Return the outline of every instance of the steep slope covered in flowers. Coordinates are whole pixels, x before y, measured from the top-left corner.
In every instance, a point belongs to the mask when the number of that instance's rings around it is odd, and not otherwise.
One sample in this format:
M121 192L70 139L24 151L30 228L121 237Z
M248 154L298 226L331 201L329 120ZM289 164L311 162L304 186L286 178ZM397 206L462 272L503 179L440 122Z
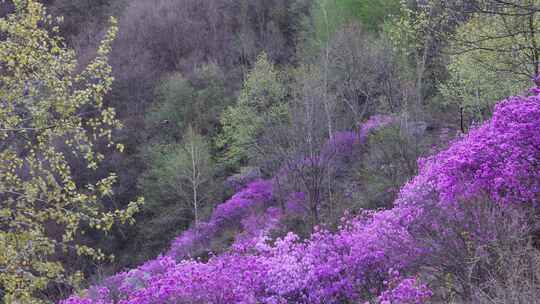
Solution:
M413 233L417 227L430 226L436 233L448 233L432 216L434 210L460 217L459 204L473 204L477 199L486 198L492 203L511 206L528 205L537 206L540 181L540 96L514 97L503 101L496 107L493 118L456 141L445 151L421 161L420 174L405 186L391 210L367 212L357 218L345 220L336 234L317 229L308 240L302 241L291 233L271 244L264 233L254 233L223 254L212 257L206 262L191 260L176 261L171 255L177 257L190 256L185 253L196 236L194 232L188 232L175 241L168 256L163 256L136 269L111 278L98 287L91 288L85 297L71 297L65 304L88 303L344 303L367 301L387 304L394 303L423 303L431 297L432 293L427 285L418 280L418 267L425 258L441 248L427 246L418 240ZM279 218L279 212L272 208L271 185L258 180L218 209L208 224L212 233L228 220L237 222L250 217L241 214L252 204L268 205L269 218ZM477 233L474 229L467 232L489 239L491 226Z
M200 224L184 232L172 242L171 247L167 255L174 257L179 260L193 256L197 251L208 247L211 241L226 229L228 229L239 226L249 215L261 210L265 210L273 206L274 202L272 194L272 184L268 181L258 180L248 184L246 187L237 193L230 199L217 207L208 221Z
M493 201L504 204L511 203L538 203L540 187L540 180L538 176L540 168L540 112L539 108L540 98L537 94L529 97L512 97L499 103L496 107L492 119L453 144L447 150L420 162L420 174L409 184L403 189L399 203L422 204L431 194L436 193L436 199L442 204L448 204L462 200L470 199L482 193L488 196Z

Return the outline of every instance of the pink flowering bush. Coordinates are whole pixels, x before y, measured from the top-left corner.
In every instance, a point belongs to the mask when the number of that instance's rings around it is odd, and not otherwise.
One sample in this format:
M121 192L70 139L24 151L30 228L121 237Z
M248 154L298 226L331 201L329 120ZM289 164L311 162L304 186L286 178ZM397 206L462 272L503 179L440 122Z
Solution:
M184 233L174 241L168 254L126 273L122 273L89 290L84 297L73 296L62 304L157 303L258 303L279 304L292 303L319 304L377 302L383 304L415 304L428 302L433 295L429 285L417 279L422 266L440 266L433 257L453 257L465 252L464 258L482 256L481 248L495 242L501 235L497 226L507 213L504 208L517 209L524 205L534 206L538 205L540 181L540 96L535 95L526 97L514 97L500 103L496 108L492 119L451 144L448 149L421 161L419 174L403 187L392 209L379 211L366 211L353 219L344 219L338 230L333 232L317 228L308 239L302 240L292 232L272 242L268 233L279 224L284 212L274 206L271 182L258 181L251 184L216 209L209 221ZM207 262L187 258L196 244L203 244L228 227L235 227L244 232L237 235L234 245L226 252L209 258ZM364 126L359 135L347 134L335 138L337 151L349 151L350 144L358 140L375 125L389 123L392 119L380 117ZM286 209L296 209L305 197L300 193L292 193ZM490 210L501 205L500 216L494 217ZM426 242L426 236L437 236L437 242ZM455 254L447 249L459 249Z

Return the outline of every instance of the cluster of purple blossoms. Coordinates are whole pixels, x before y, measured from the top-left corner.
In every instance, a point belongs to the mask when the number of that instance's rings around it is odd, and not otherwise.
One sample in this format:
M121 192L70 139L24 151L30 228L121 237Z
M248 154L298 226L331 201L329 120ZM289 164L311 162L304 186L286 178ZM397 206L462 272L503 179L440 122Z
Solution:
M396 122L396 118L394 116L384 115L375 115L370 117L367 121L361 124L359 128L359 137L362 142L365 142L369 134L375 130L379 129L386 126Z
M184 232L172 242L171 247L167 254L179 260L196 255L199 251L209 247L209 243L219 234L228 229L240 228L239 226L245 218L261 210L265 210L274 205L274 199L272 193L272 183L268 181L257 180L250 183L244 188L224 203L217 206L210 219L206 222L199 223L198 225Z
M423 246L412 233L414 227L424 223L444 235L445 231L430 214L433 206L442 212L456 212L458 203L475 203L475 198L488 197L491 202L504 205L538 204L540 185L540 95L511 97L497 105L492 119L451 144L449 148L431 157L421 160L419 174L403 188L392 210L366 211L362 215L344 221L336 232L318 229L305 241L292 233L271 242L267 233L278 225L283 213L273 205L271 181L258 181L251 184L216 209L209 221L184 233L174 241L168 254L135 269L105 280L101 285L89 289L84 296L73 296L62 304L163 303L264 303L273 304L288 303L323 304L369 301L382 304L425 303L432 297L432 290L417 278L418 269L414 267L430 252L438 249ZM243 230L229 251L212 257L206 262L186 258L195 246L204 246L213 236L229 225L241 226ZM358 135L349 133L335 137L335 151L347 151L352 143L359 141L377 126L389 124L392 118L378 117L366 122ZM289 202L292 209L296 209L303 197L301 193L292 193ZM488 232L481 237L490 237Z
M397 203L418 205L430 199L435 194L438 201L443 205L469 200L481 195L487 195L492 201L503 204L514 203L530 203L536 205L540 196L540 180L538 176L540 172L540 95L512 97L499 103L495 108L493 118L450 145L448 149L428 158L419 161L420 168L418 176L403 188L401 197Z
M422 304L432 298L433 293L427 285L419 282L417 278L413 277L401 279L398 271L391 270L390 273L391 277L391 281L385 283L388 289L381 294L378 298L379 304Z

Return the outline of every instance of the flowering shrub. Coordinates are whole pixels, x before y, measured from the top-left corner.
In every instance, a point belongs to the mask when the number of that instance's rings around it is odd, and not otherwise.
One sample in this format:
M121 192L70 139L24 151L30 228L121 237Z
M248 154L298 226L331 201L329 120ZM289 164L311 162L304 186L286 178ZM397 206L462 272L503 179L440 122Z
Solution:
M270 181L257 180L247 185L244 189L237 193L225 203L219 205L208 222L204 222L184 232L173 241L170 249L167 255L172 256L179 260L190 257L200 249L207 248L210 241L218 234L227 229L238 227L243 219L256 210L264 210L273 205L272 186Z
M335 233L318 228L309 239L302 241L292 232L272 243L268 242L267 232L279 223L282 213L279 209L271 208L273 204L271 182L257 180L218 208L208 223L187 232L174 241L169 254L129 272L120 274L98 287L91 289L86 297L72 297L63 304L112 303L111 294L116 294L117 303L269 303L340 303L356 301L376 300L383 304L424 303L432 297L432 291L414 276L425 257L442 248L425 246L413 233L418 226L429 226L432 231L453 238L459 237L454 233L443 234L448 230L433 213L453 212L451 217L469 216L456 207L460 201L474 204L476 198L487 196L491 201L506 206L524 204L537 205L540 177L540 96L510 98L497 106L492 119L455 142L446 150L432 157L422 160L419 175L404 186L392 210L369 211L351 220L345 220ZM194 243L203 241L230 225L242 225L245 233L238 235L235 245L228 252L212 257L205 263L194 260L174 261L185 257ZM304 199L302 194L296 193L290 195L291 209ZM463 225L460 236L476 232ZM476 236L491 238L488 227ZM348 143L353 136L347 134L344 141L336 137L335 141ZM390 119L376 118L377 124L386 123ZM366 133L375 122L370 122L363 128ZM268 211L251 213L252 208Z
M436 155L426 159L420 160L420 167L418 176L405 186L398 204L410 204L419 205L436 193L437 199L444 205L464 200L469 200L480 195L487 195L492 200L498 203L538 203L540 187L540 134L540 96L534 95L527 97L512 97L499 103L496 107L491 120L473 130L469 134L455 142L446 150Z
M375 115L370 117L367 121L360 125L359 135L359 139L363 142L367 139L368 135L375 130L379 129L390 124L395 122L395 118L393 116L385 115Z
M290 193L286 201L285 205L286 211L288 215L301 215L307 212L305 205L306 205L305 201L306 199L305 193L301 192L292 192L294 193Z
M281 209L276 207L270 207L263 213L253 214L241 221L242 225L242 231L235 236L235 241L231 248L237 252L246 252L260 245L266 241L266 236L273 230L278 228L282 215Z
M361 298L361 291L368 290L378 293L384 289L382 281L387 278L387 273L390 266L407 264L410 259L416 255L408 251L411 247L411 240L401 223L407 216L401 218L392 211L382 213L367 214L364 218L345 223L340 232L334 234L324 230L317 230L310 239L302 242L297 236L291 233L272 244L267 243L265 237L253 238L254 242L251 247L236 246L229 252L212 258L206 263L192 260L188 260L177 263L170 257L163 257L130 272L118 275L116 282L120 278L120 286L113 287L120 292L119 303L166 303L170 302L219 303L335 303ZM103 292L93 298L94 303L109 303L108 293ZM83 303L89 299L73 297L64 303L72 304Z
M353 156L354 149L361 143L360 137L358 133L350 131L344 131L340 132L336 132L331 139L329 139L322 149L321 156L322 159L329 159L337 157L347 157Z
M415 278L400 279L399 272L391 270L390 273L392 277L392 281L385 284L390 288L383 292L378 298L380 304L418 304L424 303L431 298L433 294L427 285L421 283Z

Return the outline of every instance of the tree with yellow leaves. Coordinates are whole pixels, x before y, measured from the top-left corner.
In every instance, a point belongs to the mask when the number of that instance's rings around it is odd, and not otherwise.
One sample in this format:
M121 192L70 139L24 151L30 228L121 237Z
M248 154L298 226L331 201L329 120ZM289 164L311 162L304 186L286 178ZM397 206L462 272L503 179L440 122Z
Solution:
M96 145L105 145L111 149L123 150L123 146L113 141L113 131L122 127L113 110L104 104L103 97L110 89L113 80L107 58L117 31L116 21L111 18L111 26L99 47L95 58L80 72L74 51L67 48L58 34L56 20L47 14L42 4L32 0L12 0L15 10L4 18L0 18L0 298L7 303L42 303L48 300L44 290L58 284L76 287L82 277L81 272L68 270L61 259L62 255L75 254L101 260L107 257L99 250L76 241L85 228L108 231L115 222L130 222L142 200L130 203L126 209L109 211L103 204L103 199L111 195L116 178L114 172L92 183L80 182L74 178L74 160L84 163L87 170L96 171L105 156L97 152Z

